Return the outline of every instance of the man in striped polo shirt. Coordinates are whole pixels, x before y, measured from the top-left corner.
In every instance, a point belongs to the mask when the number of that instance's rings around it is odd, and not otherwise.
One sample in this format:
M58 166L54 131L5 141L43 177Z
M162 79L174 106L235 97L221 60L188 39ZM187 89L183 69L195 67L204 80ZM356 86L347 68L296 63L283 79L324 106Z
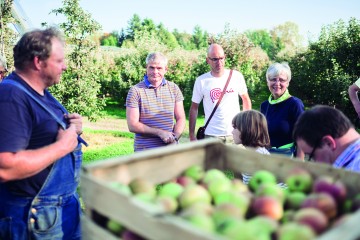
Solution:
M134 151L142 151L148 149L164 146L177 142L181 135L185 127L186 119L183 104L184 97L178 86L174 83L166 80L164 76L167 71L167 66L168 60L163 54L158 52L148 54L146 61L146 74L141 82L130 88L126 101L126 112L129 131L135 133Z

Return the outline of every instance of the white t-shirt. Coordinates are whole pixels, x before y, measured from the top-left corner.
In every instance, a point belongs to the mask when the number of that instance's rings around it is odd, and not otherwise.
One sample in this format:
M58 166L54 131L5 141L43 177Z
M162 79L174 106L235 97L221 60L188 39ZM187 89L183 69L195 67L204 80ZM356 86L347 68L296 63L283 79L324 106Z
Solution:
M208 125L205 132L207 135L218 136L225 136L232 135L232 120L235 115L240 112L239 96L247 93L247 88L244 77L240 72L233 70L231 79L221 102ZM192 102L199 104L203 100L204 111L205 115L205 122L206 122L214 108L223 90L231 70L225 69L223 77L213 77L210 72L203 74L196 79L193 90Z
M360 77L355 83L360 89Z

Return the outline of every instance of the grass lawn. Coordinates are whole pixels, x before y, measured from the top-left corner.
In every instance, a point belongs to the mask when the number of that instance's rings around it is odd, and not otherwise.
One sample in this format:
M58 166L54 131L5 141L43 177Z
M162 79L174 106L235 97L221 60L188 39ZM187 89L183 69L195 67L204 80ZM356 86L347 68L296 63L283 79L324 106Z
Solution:
M83 147L83 158L84 164L108 158L125 155L133 153L134 134L129 132L126 120L126 112L125 108L120 106L117 102L108 101L103 113L104 117L95 122L91 122L84 118L83 131L84 129L83 137L88 143L89 147ZM187 123L180 142L185 142L189 141L188 126L188 121ZM204 124L204 118L199 118L196 126L200 126Z

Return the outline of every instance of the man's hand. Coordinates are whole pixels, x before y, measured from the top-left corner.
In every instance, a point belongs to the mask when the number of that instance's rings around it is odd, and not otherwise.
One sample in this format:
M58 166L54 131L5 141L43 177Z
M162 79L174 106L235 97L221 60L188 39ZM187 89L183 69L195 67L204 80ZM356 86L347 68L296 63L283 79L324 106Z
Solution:
M172 132L169 132L162 130L159 129L159 131L158 135L162 140L164 142L170 144L168 143L172 143L176 142L175 136L174 136Z
M58 132L57 139L58 142L62 142L61 146L65 149L63 150L68 153L71 152L77 147L78 143L78 135L75 124L70 124L69 128L65 130L59 128Z
M82 118L80 114L76 113L71 113L73 114L69 114L65 115L65 117L68 121L70 125L72 124L74 125L76 129L76 132L79 136L82 132Z

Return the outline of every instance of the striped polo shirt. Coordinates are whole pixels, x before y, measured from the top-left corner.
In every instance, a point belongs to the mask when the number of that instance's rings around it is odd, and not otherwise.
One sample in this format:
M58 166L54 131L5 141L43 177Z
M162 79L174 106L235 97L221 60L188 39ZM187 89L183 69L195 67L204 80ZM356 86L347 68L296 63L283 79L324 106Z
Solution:
M139 121L144 124L150 127L160 129L171 132L173 131L175 117L174 115L175 103L185 100L179 87L174 83L163 79L161 85L156 88L150 84L146 75L142 81L129 89L126 101L126 107L135 108L139 108ZM158 136L150 135L145 135L137 133L135 134L134 151L140 151L148 149L167 145Z

